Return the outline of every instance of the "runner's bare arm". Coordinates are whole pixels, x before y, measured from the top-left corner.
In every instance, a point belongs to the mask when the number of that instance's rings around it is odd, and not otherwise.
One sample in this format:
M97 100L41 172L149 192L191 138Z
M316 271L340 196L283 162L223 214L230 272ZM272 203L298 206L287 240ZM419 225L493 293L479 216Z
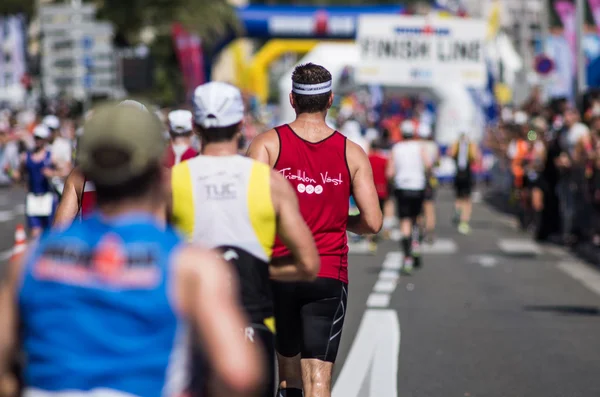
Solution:
M300 212L296 194L285 178L275 171L271 171L271 194L277 217L277 234L292 253L294 264L279 262L272 263L269 268L271 278L280 281L311 281L315 279L320 269L320 259L317 248L310 230L306 224Z
M433 166L426 151L425 147L422 147L421 150L421 156L426 172L428 172L432 167Z
M279 153L279 138L276 131L272 129L256 136L252 141L249 147L246 156L267 164L271 167L274 167Z
M393 151L392 149L388 158L386 170L386 176L388 180L392 180L394 178L396 171L395 172L394 160Z
M216 376L228 390L227 396L253 396L262 385L264 380L264 367L258 346L245 341L244 330L249 323L238 304L237 283L229 264L220 258L216 252L186 245L180 252L176 260L176 285L174 290L177 295L178 308L198 330L210 364Z
M9 262L7 274L0 279L0 313L2 313L2 321L0 321L0 383L5 384L9 382L11 366L15 357L17 351L18 317L18 312L16 299L17 295L17 288L23 264L22 258L17 260Z
M352 179L352 190L355 201L360 213L349 217L347 229L352 232L358 234L375 234L379 232L382 226L383 218L382 212L379 205L379 201L373 177L371 166L368 157L362 148L353 142L346 140L346 155Z
M62 196L56 212L53 224L54 228L66 227L70 225L76 217L79 210L84 187L84 177L81 173L78 168L74 168L66 180Z

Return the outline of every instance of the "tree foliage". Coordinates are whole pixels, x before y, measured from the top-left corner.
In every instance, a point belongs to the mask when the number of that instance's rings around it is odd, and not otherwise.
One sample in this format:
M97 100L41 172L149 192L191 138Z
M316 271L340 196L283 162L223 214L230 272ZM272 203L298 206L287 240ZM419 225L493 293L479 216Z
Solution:
M12 15L22 13L29 17L33 14L35 6L35 0L0 0L0 16Z

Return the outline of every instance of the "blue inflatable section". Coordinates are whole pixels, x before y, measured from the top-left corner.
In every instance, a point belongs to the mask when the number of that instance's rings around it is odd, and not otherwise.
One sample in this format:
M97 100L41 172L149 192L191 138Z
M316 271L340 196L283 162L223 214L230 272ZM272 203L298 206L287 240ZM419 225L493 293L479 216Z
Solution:
M331 6L327 7L307 6L278 6L248 5L250 6L236 8L238 18L244 29L244 37L265 39L278 38L305 38L346 40L355 38L358 19L361 14L401 14L405 8L401 6ZM235 32L229 32L215 47L211 53L205 53L205 74L209 81L213 61L224 48L236 38Z
M238 16L245 29L245 37L258 38L316 38L339 39L353 39L356 35L357 17L364 14L395 14L403 12L404 6L332 6L326 7L304 6L275 6L251 5L237 9Z

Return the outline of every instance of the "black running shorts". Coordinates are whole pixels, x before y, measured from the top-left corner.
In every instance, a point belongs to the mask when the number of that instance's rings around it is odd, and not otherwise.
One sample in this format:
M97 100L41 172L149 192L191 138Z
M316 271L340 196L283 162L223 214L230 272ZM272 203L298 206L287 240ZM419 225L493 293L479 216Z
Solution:
M456 198L461 199L465 199L470 198L472 191L473 179L471 173L463 171L458 171L455 177L454 184L456 194Z
M296 282L292 283L272 282L276 325L276 351L284 357L293 357L300 354L302 359L316 359L329 362L335 362L337 355L347 308L348 285L339 280L327 278L319 278L312 282Z
M408 190L396 189L395 193L397 209L397 214L400 219L404 219L409 218L413 219L418 217L421 213L423 205L424 197L424 190Z
M265 369L267 375L266 384L260 397L274 397L276 384L275 361L275 341L274 334L265 325L259 324L255 324L243 330L239 330L245 334L247 343L258 343L261 347L264 353L264 361L267 365ZM190 397L204 397L213 395L210 390L211 369L207 362L206 357L201 347L197 346L192 353L192 373L189 393Z

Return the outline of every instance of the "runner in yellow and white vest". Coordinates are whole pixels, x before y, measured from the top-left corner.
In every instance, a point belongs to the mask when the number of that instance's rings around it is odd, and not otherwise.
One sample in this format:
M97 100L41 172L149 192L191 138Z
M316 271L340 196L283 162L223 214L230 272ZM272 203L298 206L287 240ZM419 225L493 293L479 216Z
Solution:
M267 374L274 374L274 323L270 279L285 281L312 280L317 276L320 261L314 240L300 213L295 192L284 178L265 164L237 154L244 113L244 107L239 89L226 83L212 82L198 87L194 94L194 128L202 142L201 154L197 157L181 162L173 167L171 177L171 198L170 215L172 223L192 242L197 242L206 247L219 249L225 258L234 265L238 272L242 303L250 321L245 331L248 341L260 340L270 367ZM283 263L271 263L272 248L277 235L284 241L294 255ZM195 392L202 391L206 386L206 379L195 379L192 386ZM275 383L272 377L264 396L273 396ZM195 365L202 365L201 355L195 355Z

